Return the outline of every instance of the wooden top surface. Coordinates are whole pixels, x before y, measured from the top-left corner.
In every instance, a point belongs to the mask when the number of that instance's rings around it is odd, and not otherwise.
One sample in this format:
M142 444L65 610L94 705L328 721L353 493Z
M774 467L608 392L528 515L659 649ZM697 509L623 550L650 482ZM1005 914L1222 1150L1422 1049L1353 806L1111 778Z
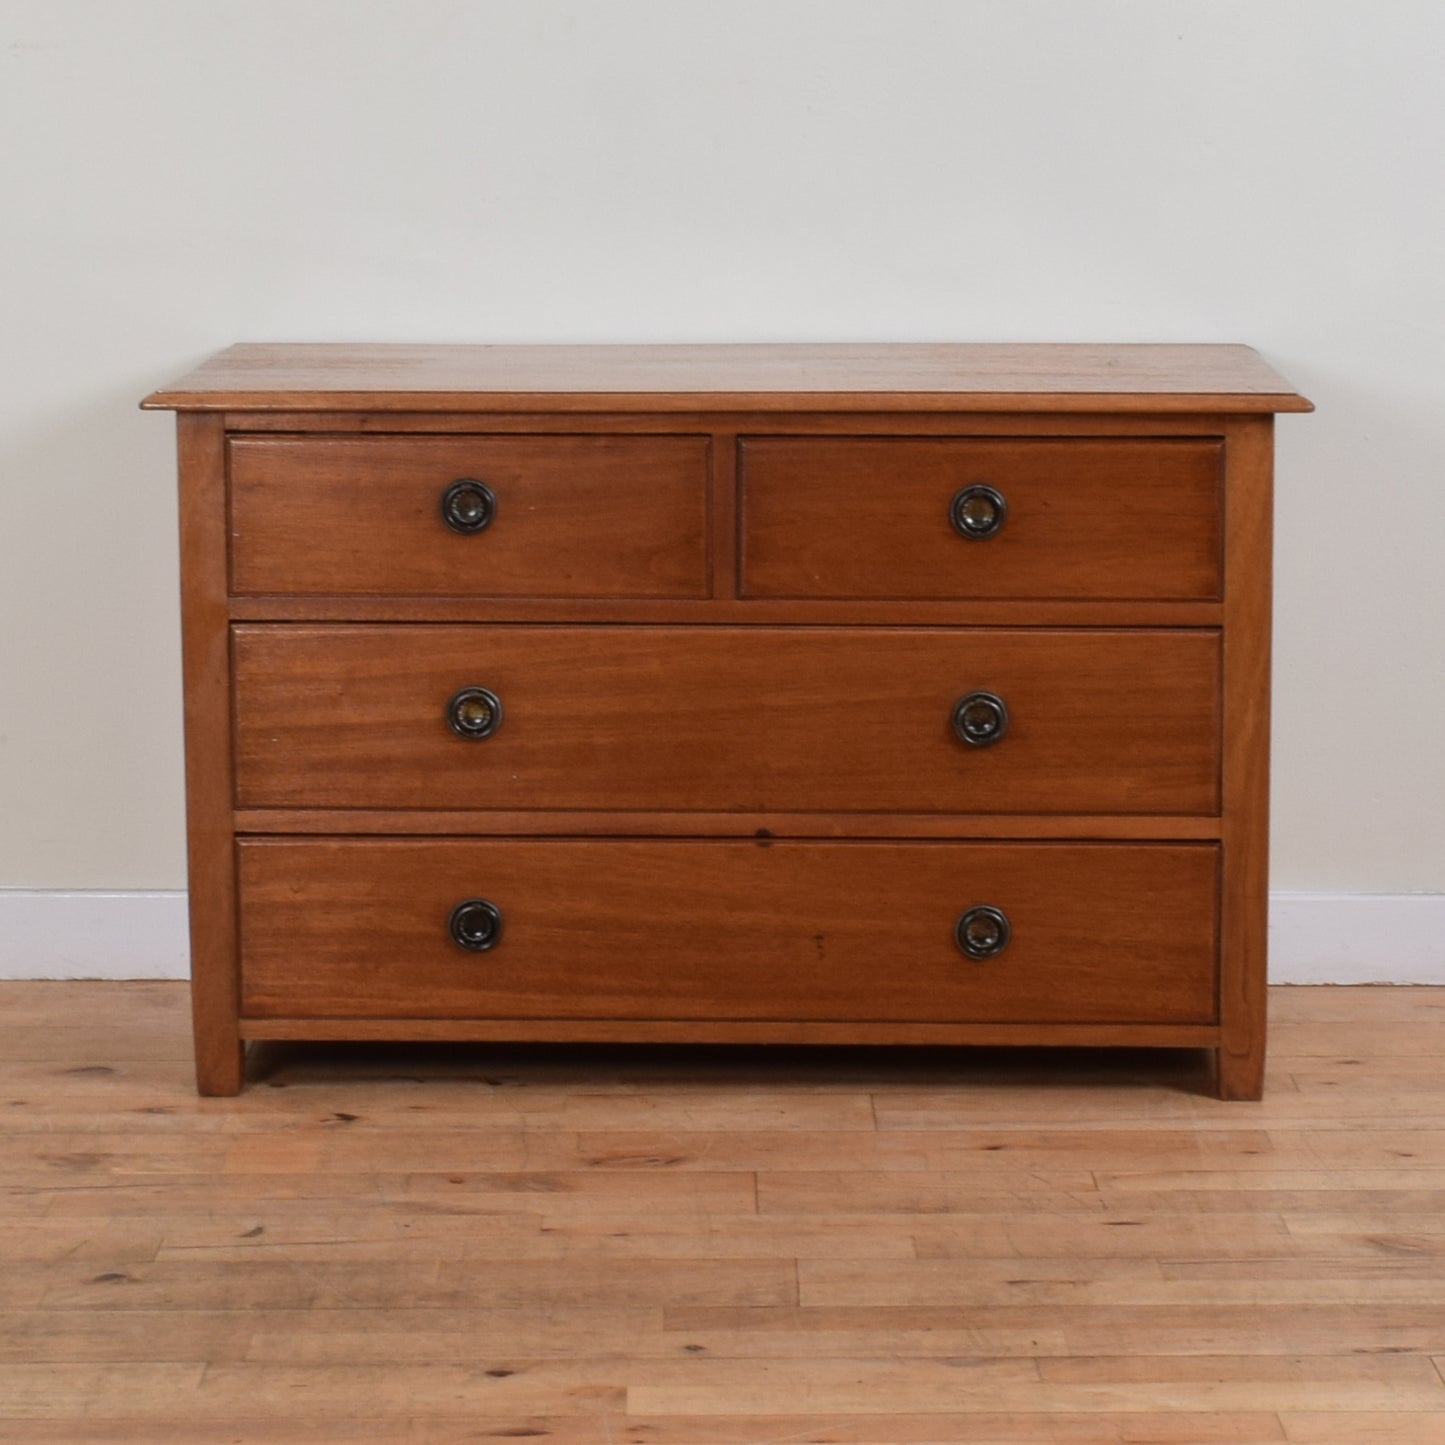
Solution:
M181 410L592 411L801 410L962 411L1302 412L1313 407L1249 347L1234 345L914 344L564 345L244 344L231 347L144 400L144 408Z

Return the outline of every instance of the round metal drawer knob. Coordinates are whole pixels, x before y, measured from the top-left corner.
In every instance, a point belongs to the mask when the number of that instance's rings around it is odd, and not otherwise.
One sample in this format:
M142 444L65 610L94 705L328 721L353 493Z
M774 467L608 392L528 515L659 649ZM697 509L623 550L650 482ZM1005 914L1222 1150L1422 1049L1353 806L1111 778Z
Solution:
M462 949L471 952L486 952L500 943L503 927L502 915L496 905L485 899L469 899L457 904L450 914L448 927L451 938Z
M959 535L970 540L986 540L996 535L1003 527L1007 517L1007 504L1001 493L989 486L974 485L959 490L952 499L949 513L952 526Z
M991 906L981 905L970 908L961 915L955 927L955 938L960 951L969 959L984 960L997 956L1007 947L1011 936L1011 925L1004 911Z
M440 505L441 515L448 528L460 534L469 535L484 531L494 519L497 505L496 495L488 485L474 479L464 478L453 482L442 494Z
M483 739L493 735L501 724L503 716L502 704L498 696L490 690L482 687L468 687L456 693L447 704L447 719L450 726L459 736L469 740Z
M952 727L957 737L964 743L974 747L986 747L997 743L1005 736L1009 722L1008 710L1002 699L994 694L980 691L969 694L956 703L951 716Z

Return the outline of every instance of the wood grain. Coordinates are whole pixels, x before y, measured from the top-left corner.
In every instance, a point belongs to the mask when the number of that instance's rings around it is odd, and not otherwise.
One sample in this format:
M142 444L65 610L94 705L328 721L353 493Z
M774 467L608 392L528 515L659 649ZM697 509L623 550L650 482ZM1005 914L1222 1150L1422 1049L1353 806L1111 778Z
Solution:
M1235 424L1228 437L1226 570L1223 707L1224 749L1221 774L1225 844L1222 855L1223 926L1220 983L1221 1044L1217 1058L1219 1093L1227 1099L1259 1099L1264 1079L1268 929L1270 711L1273 508L1273 418L1254 418Z
M595 1044L873 1046L973 1048L1057 1047L1062 1048L1214 1049L1220 1035L1216 1024L1120 1023L1021 1023L777 1020L582 1018L543 1019L487 1018L416 1019L412 1017L332 1018L309 1016L241 1018L240 1036L249 1040L346 1040L376 1042L469 1043L591 1043Z
M238 805L247 808L641 809L999 813L1215 813L1217 805L1219 635L1205 631L577 628L244 626L233 629ZM971 748L955 738L949 723L955 702L976 689L998 694L1010 709L1009 733L992 748ZM483 741L459 739L445 723L448 699L468 685L490 688L502 700L505 721Z
M1210 1023L1214 1020L1218 856L1212 845L939 844L511 841L257 840L239 843L243 1009L248 1017L425 1018L916 1021L1064 1023ZM955 945L953 928L961 912L982 903L1005 911L1013 937L997 960L970 962ZM497 947L480 956L459 949L446 930L451 908L469 896L488 899L500 909L505 927Z
M203 1095L230 1095L241 1089L245 1052L237 1034L238 982L235 952L236 912L232 849L233 757L231 727L231 685L226 610L227 559L224 437L219 421L211 416L177 417L182 638L185 697L185 748L190 935L197 1087Z
M523 597L700 598L708 594L708 441L699 437L537 437L407 438L329 437L233 438L229 445L232 587L239 594ZM481 481L496 495L495 518L482 532L463 536L445 526L439 505L443 492L460 478Z
M677 434L821 436L978 437L1217 437L1223 434L1230 413L1204 409L1191 412L1081 411L1069 409L1041 412L954 410L898 411L861 407L820 411L739 410L719 409L704 395L691 408L657 413L592 409L577 412L461 410L353 412L330 409L290 411L237 410L222 413L227 434L336 434L340 421L347 435L586 434Z
M717 408L800 411L850 409L1086 411L1304 411L1312 408L1249 347L1224 345L1000 345L978 344L622 346L467 346L246 344L233 346L145 400L148 409L249 409L452 410L483 406L491 410L576 411L611 409L653 412L697 407L701 397Z
M585 598L578 599L373 596L314 596L232 597L228 613L233 621L263 621L587 623L822 625L877 626L882 620L893 625L1008 626L1019 624L1022 610L1019 602L961 598L943 602L910 600L888 602L885 615L877 601L711 597L703 601ZM1224 611L1219 601L1076 601L1038 600L1027 603L1028 624L1043 627L1219 627ZM719 575L719 587L728 581Z
M1215 440L1030 440L749 438L741 442L741 498L745 559L742 592L750 598L1210 600L1220 595L1222 446ZM965 540L950 525L950 504L957 491L987 485L1003 497L1007 510L1001 531L986 540Z
M586 812L547 810L502 811L315 809L260 808L238 810L234 816L238 834L452 835L456 834L542 836L747 837L969 839L1216 840L1222 831L1218 817L1169 815L1027 814L805 813L676 811Z
M964 1440L1077 1445L1436 1445L1445 1440L1445 1254L1445 1105L1445 989L1274 989L1269 1094L1248 1106L1211 1100L1201 1060L1145 1053L751 1050L269 1045L256 1057L256 1087L234 1100L195 1097L184 984L0 983L0 1438L51 1445L459 1445L479 1439L734 1445L828 1439L843 1445L951 1445Z
M358 1032L501 1039L529 1030L592 1039L813 1040L1186 1046L1214 1049L1221 1095L1255 1099L1263 1082L1271 412L1310 407L1248 348L1173 346L370 347L237 346L145 404L184 412L182 463L198 1070L205 1091L239 1087L243 1037L345 1033L349 997ZM304 923L273 939L272 957L298 959L259 1015L238 1020L234 845L284 847L289 833L307 859L348 834L368 858L395 846L530 850L558 860L653 847L665 878L708 837L748 860L715 879L701 970L660 1012L649 983L693 968L689 952L642 941L602 979L552 945L538 971L547 1018L476 1001L398 997L433 965L406 935L368 953L362 976L329 976L307 997ZM798 1000L789 917L774 897L775 943L718 964L729 930L753 917L736 881L785 838L805 849L872 848L892 889L929 840L1003 857L1011 848L1211 858L1217 877L1126 902L1140 920L1186 913L1183 971L1139 989L1138 956L1072 976L1074 956L1122 938L1111 916L1061 932L1031 1018L998 998L961 1017L945 986L921 985L878 939L872 949L903 981L893 1012L863 986L861 957ZM1011 515L998 539L966 543L947 524L947 501L971 480L1003 489ZM497 519L481 536L455 537L438 518L438 493L460 475L478 474L498 495ZM948 728L954 704L967 691L998 692L1011 709L1000 747L969 749ZM486 743L463 742L445 725L448 699L467 685L502 694L504 726ZM558 918L596 933L594 877L571 879ZM795 979L781 1012L765 1004L779 962ZM818 891L830 911L872 907L865 879L856 900ZM1205 897L1212 912L1207 966L1193 951ZM285 907L304 910L305 878L295 877ZM325 917L343 938L346 912L333 898ZM666 898L648 897L658 916L681 922Z

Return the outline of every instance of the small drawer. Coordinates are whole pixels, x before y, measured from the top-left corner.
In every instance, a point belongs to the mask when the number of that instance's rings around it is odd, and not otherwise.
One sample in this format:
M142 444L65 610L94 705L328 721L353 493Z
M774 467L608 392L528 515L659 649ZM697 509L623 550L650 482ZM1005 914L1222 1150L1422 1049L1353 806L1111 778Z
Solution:
M415 809L1214 814L1218 805L1220 635L1209 630L367 625L255 625L233 628L237 801L240 807Z
M282 437L233 437L229 446L232 591L242 595L285 595L535 598L699 598L708 594L707 554L708 444L705 438L668 436Z
M250 839L238 844L242 1012L251 1018L559 1018L1209 1023L1216 1019L1218 849L1212 844L1064 844L637 841L335 840Z
M745 438L740 444L743 548L741 594L752 598L945 600L968 599L1208 600L1220 596L1222 443L1208 439L1142 439L794 438Z

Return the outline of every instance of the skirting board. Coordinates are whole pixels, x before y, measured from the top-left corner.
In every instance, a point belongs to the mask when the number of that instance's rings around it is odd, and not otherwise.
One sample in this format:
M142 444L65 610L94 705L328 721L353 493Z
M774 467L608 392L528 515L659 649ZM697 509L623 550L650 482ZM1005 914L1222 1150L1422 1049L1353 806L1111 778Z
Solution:
M0 979L185 979L188 975L186 896L183 892L48 892L0 890ZM1270 900L1270 979L1277 984L1445 984L1445 895L1393 895L1277 893Z
M186 892L174 891L80 892L0 890L0 979L185 979L189 977L189 948Z
M1390 984L1445 985L1445 894L1332 894L1277 892L1270 897L1269 956L1270 982L1284 984Z

